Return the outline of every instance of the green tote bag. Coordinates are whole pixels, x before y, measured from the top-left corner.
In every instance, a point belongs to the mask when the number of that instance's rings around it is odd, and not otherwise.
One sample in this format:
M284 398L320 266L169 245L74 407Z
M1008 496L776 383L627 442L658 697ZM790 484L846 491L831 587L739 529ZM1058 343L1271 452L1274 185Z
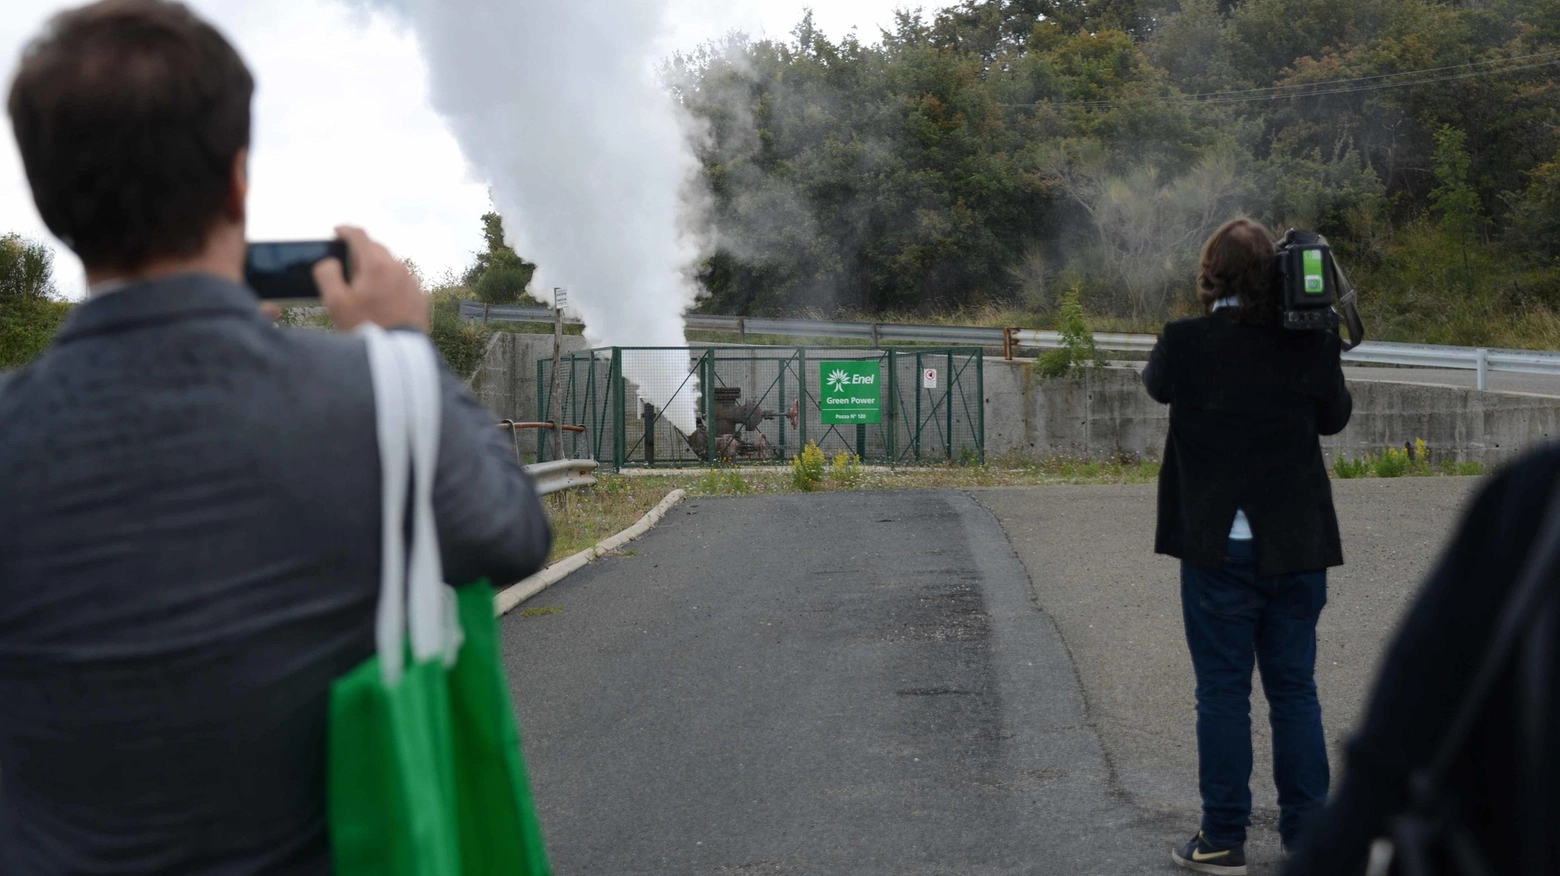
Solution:
M500 659L492 589L485 581L455 590L443 585L431 497L440 423L438 373L434 350L423 335L364 329L373 379L383 483L382 580L376 619L376 655L336 681L331 692L328 739L328 819L336 872L345 876L542 876L551 873L524 765L518 729Z

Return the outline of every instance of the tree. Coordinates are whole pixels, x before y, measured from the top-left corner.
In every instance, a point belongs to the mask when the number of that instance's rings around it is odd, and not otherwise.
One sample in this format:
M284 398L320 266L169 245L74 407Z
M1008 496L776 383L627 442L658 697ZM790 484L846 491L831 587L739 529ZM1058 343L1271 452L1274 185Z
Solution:
M1431 192L1431 203L1440 216L1440 226L1443 232L1457 244L1460 250L1464 289L1471 293L1474 283L1469 251L1482 220L1480 198L1468 179L1470 159L1465 146L1466 138L1462 131L1449 127L1445 127L1435 135L1435 169L1436 185Z
M55 294L52 281L53 253L47 245L26 239L15 233L0 236L0 297L9 301L17 299L49 299Z
M1514 249L1541 258L1560 259L1560 151L1554 159L1531 172L1528 186L1514 211L1514 217L1509 236Z
M701 124L697 146L711 198L708 229L714 252L699 268L705 310L730 313L943 312L974 306L1028 303L1054 319L1054 280L1077 278L1091 312L1157 321L1190 285L1197 247L1214 225L1238 213L1320 231L1382 290L1442 289L1453 275L1409 253L1422 227L1468 265L1523 265L1544 275L1521 278L1521 288L1560 289L1560 264L1524 257L1554 253L1555 169L1560 152L1560 67L1536 61L1560 50L1560 6L1548 0L964 0L931 15L902 11L876 41L831 40L806 18L787 40L730 37L667 64L671 92Z
M490 304L512 304L524 300L537 266L523 259L506 243L501 216L494 211L482 215L483 232L487 249L476 254L474 262L467 270L463 278L463 285L472 288L480 301Z
M1441 129L1435 136L1435 172L1436 184L1430 195L1431 205L1440 215L1440 223L1443 230L1466 247L1472 240L1482 220L1480 197L1469 181L1470 158L1466 148L1466 135L1461 131L1448 126Z
M69 309L67 304L56 300L52 277L52 251L44 244L26 239L16 234L0 235L0 368L9 368L25 364L47 348Z

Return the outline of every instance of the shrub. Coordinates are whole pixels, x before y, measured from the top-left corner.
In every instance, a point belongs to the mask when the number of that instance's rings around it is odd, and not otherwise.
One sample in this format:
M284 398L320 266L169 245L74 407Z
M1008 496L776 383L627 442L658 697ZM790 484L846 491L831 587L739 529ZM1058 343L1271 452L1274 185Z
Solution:
M1378 455L1367 453L1358 459L1350 460L1340 455L1334 459L1333 470L1336 477L1343 479L1374 477L1389 478L1407 476L1433 476L1437 471L1430 461L1430 451L1424 439L1416 439L1402 448L1388 447ZM1460 467L1449 458L1440 465L1440 473L1453 475Z
M1387 478L1400 477L1408 473L1410 463L1408 452L1394 447L1388 447L1378 456L1372 460L1372 467L1376 477Z
M1365 478L1370 470L1370 457L1368 453L1366 456L1360 459L1350 460L1341 455L1334 459L1333 469L1336 476L1341 479Z
M863 473L859 458L853 454L842 450L832 459L831 479L841 486L851 488L858 486L861 481Z
M491 332L487 327L478 322L462 320L457 311L436 305L432 311L430 338L448 365L455 374L463 378L469 377L481 363Z
M0 369L8 369L25 365L48 348L69 311L69 304L44 298L0 296Z
M1057 349L1044 352L1036 359L1034 368L1042 377L1051 378L1061 377L1086 368L1103 364L1095 345L1094 338L1081 305L1079 285L1074 284L1065 292L1060 311L1060 345Z
M803 491L812 491L823 481L825 469L825 456L815 441L809 441L802 451L792 458L792 473L794 486Z

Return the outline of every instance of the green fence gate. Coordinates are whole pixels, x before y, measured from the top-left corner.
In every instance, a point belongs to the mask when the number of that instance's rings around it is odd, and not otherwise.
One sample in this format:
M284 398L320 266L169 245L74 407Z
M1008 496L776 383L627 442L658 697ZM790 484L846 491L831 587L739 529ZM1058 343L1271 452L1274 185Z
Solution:
M563 422L585 426L585 432L564 434L564 456L595 458L615 468L787 462L811 441L831 456L843 451L857 455L864 463L902 465L984 461L983 351L977 347L891 349L709 346L684 348L614 347L575 352L561 357L557 408ZM537 362L538 420L552 421L551 356ZM694 430L687 434L672 423L678 410L694 416ZM548 458L552 433L538 433L538 459ZM644 404L653 399L662 409Z

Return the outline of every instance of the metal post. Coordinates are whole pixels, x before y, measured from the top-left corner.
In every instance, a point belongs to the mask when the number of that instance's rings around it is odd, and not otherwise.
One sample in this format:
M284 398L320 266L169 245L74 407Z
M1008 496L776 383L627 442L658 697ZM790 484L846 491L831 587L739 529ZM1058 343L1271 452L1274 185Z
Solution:
M719 464L718 439L716 432L715 404L713 391L714 375L714 348L708 348L701 359L702 370L701 383L707 440L707 460L712 467Z
M738 316L739 342L744 345L747 343L745 321L745 317Z
M600 453L599 443L600 439L598 425L596 417L598 401L597 382L597 367L595 351L591 349L586 391L586 406L587 432L585 438L589 458L595 460L599 459Z
M550 403L550 399L544 399L541 390L543 383L544 359L538 358L536 368L536 396L537 422L547 422L548 416L546 405ZM541 462L544 457L546 435L543 430L537 429L537 438L536 459Z
M655 430L656 412L653 404L649 402L644 402L642 412L642 417L644 425L644 436L645 458L647 467L653 467L655 463Z
M490 304L484 302L483 307L483 311L482 322L484 326L488 324L489 318Z
M778 419L778 441L777 458L783 459L786 445L786 428L788 409L785 377L790 360L781 360L778 378L778 393L779 403L778 408L780 415ZM800 408L798 404L798 411L800 414Z
M1481 391L1487 391L1489 387L1488 370L1488 358L1489 350L1486 348L1478 348L1476 352L1477 362L1477 388Z
M980 462L983 466L986 462L984 440L984 407L985 403L984 394L984 373L983 362L984 348L976 348L978 409L977 443Z
M1017 328L1009 327L1004 329L1004 359L1009 361L1013 359L1013 350Z
M890 465L898 461L895 454L898 404L897 385L897 366L896 351L890 347L887 354L888 366L888 374L886 387L888 395L887 429L885 437L885 454Z
M621 471L626 461L626 402L621 348L613 346L609 375L608 400L613 406L614 433L613 440L613 462L615 470Z
M921 373L923 369L923 356L918 351L915 355L916 368L915 389L915 418L911 434L914 456L918 462L921 458L922 406L922 397L925 391L921 385Z
M953 360L953 352L951 348L947 351L947 371L945 396L946 416L946 423L947 429L946 434L947 458L951 462L953 458L953 416L952 397L954 381Z
M806 355L805 348L798 348L797 355L799 365L798 410L798 431L799 449L805 447L807 442L807 426L809 402L809 395L807 387Z
M866 445L867 431L866 424L862 423L858 423L856 429L856 456L860 459L866 459Z
M871 323L871 341L873 350L879 347L880 332L878 323Z
M559 370L560 366L563 317L563 307L566 302L566 293L561 288L555 288L554 325L554 343L552 357L552 370L549 394L549 406L553 411L553 459L563 459L563 432L562 427L563 413L559 396L560 384Z

